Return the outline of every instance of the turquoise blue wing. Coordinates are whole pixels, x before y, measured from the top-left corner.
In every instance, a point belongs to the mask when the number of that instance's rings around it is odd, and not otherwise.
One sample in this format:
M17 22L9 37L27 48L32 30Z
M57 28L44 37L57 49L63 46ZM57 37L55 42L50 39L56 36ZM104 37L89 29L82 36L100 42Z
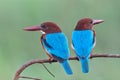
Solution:
M95 38L94 40L94 35L92 30L83 30L79 31L73 31L72 36L72 43L77 55L82 58L83 57L89 57L92 50L94 46L95 40L94 42Z
M44 40L44 44L43 44L47 51L56 58L58 58L62 60L63 59L68 59L70 55L70 54L68 46L68 41L66 37L63 33L51 33L53 34L48 34L46 35L46 39Z

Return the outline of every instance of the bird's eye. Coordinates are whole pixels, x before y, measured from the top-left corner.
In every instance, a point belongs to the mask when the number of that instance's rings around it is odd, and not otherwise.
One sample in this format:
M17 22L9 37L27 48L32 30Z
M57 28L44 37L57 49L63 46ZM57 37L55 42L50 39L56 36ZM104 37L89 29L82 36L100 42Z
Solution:
M93 24L93 21L90 21L90 24Z
M43 29L46 29L48 27L45 25L41 25L42 30Z

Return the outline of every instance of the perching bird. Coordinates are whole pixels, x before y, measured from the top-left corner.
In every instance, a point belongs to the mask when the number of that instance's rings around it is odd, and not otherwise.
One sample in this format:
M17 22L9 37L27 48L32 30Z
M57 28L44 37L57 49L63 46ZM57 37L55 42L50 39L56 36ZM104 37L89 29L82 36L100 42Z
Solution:
M93 20L90 18L84 18L79 21L78 22L73 32L72 33L72 43L71 45L77 56L80 61L81 66L82 68L82 72L84 73L88 73L89 71L89 63L88 63L91 52L92 53L94 46L95 48L96 40L96 34L93 28L93 25L98 24L104 22L103 20Z
M49 57L49 60L53 60L54 59L59 61L59 62L63 67L65 71L68 75L71 75L72 73L72 71L68 61L68 59L70 56L70 52L68 46L68 42L67 38L63 32L61 30L58 25L52 22L45 22L43 23L39 26L34 26L26 28L23 29L26 31L41 31L42 33L41 40L40 38L41 42L41 43L43 47L43 48L46 52Z

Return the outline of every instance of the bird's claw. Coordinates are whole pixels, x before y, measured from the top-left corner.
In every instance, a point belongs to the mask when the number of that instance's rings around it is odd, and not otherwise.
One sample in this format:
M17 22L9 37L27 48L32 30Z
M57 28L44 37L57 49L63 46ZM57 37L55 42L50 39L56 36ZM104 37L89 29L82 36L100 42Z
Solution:
M50 57L48 60L51 61L49 63L51 64L54 59Z

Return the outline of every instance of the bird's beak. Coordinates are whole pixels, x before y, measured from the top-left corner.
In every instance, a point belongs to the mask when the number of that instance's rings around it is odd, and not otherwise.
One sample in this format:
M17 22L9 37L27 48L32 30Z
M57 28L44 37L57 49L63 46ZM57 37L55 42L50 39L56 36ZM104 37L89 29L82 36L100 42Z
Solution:
M93 20L93 25L94 25L104 22L104 20Z
M41 27L39 26L31 26L33 27L28 27L23 29L23 30L28 31L40 31L41 29Z

